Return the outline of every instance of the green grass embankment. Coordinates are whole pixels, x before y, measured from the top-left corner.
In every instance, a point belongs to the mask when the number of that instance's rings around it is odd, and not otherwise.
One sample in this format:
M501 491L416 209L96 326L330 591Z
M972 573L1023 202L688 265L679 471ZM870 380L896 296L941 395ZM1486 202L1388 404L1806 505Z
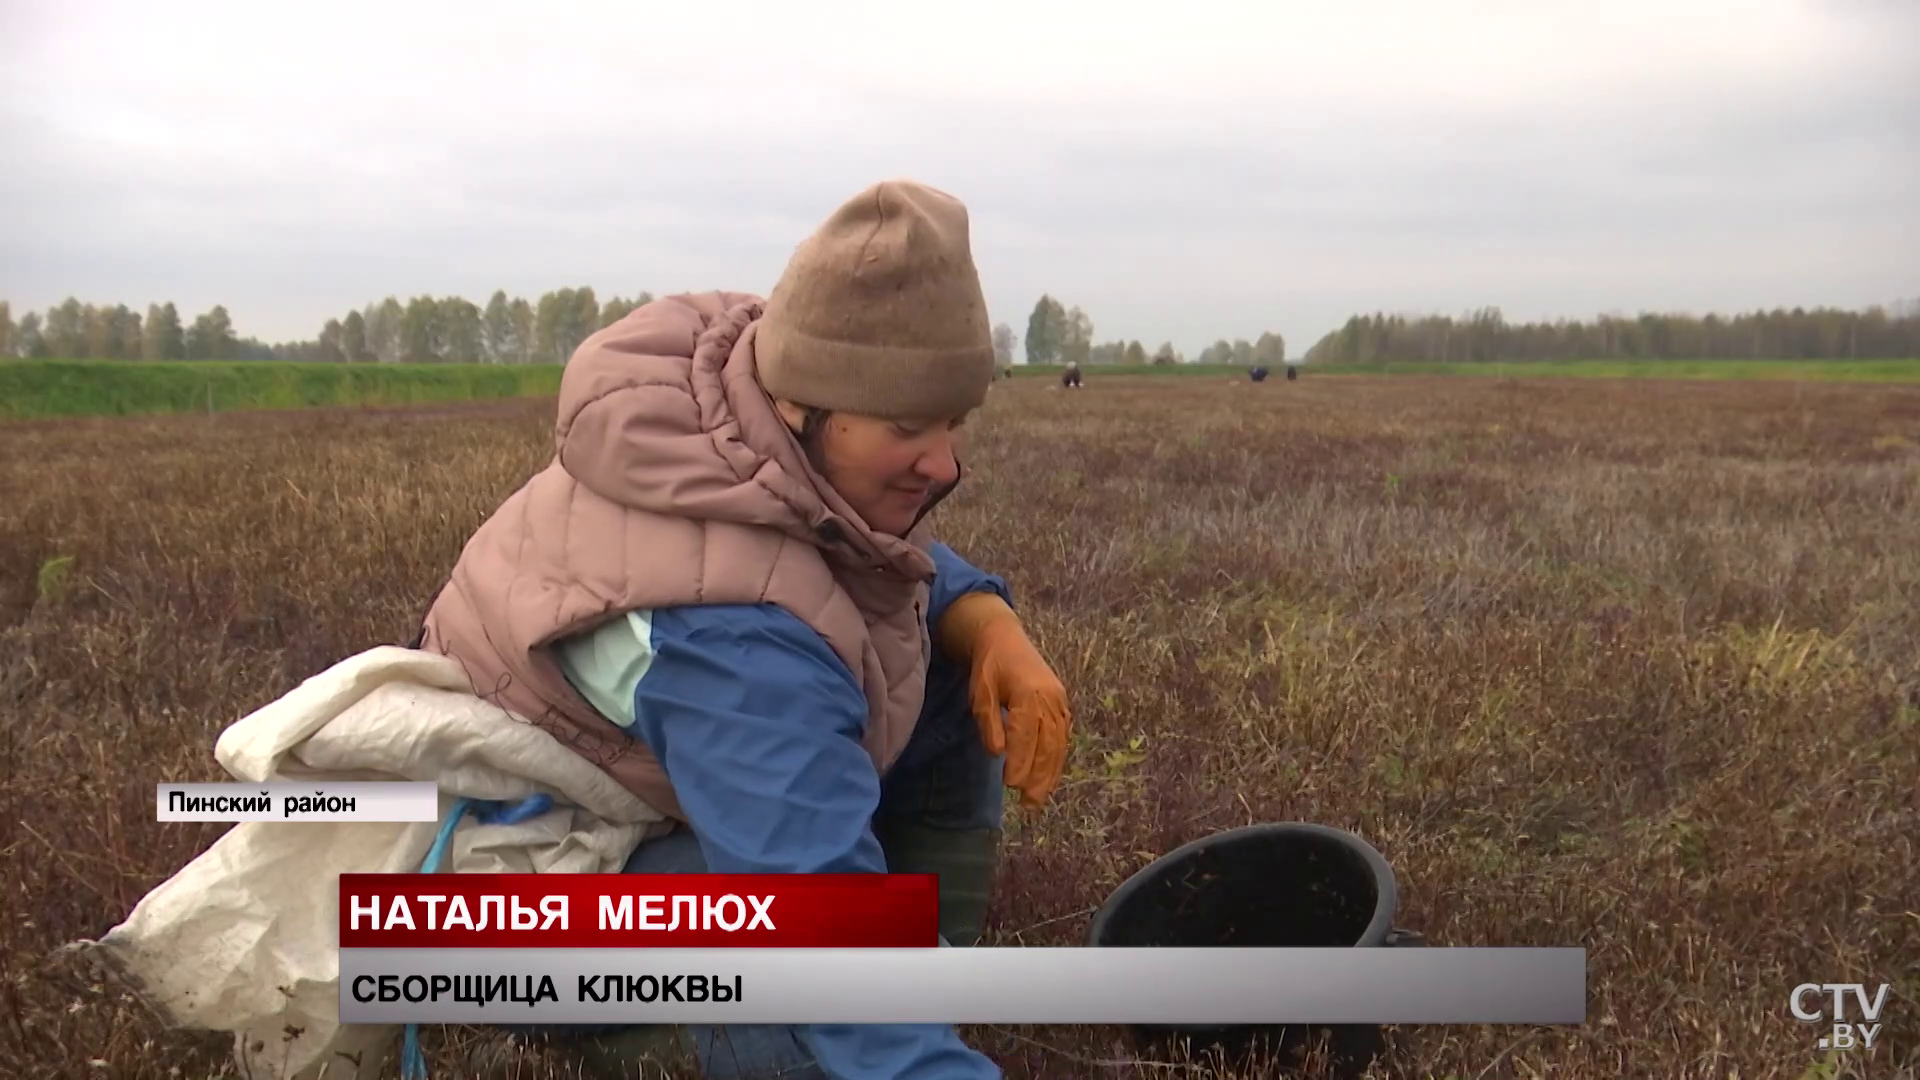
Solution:
M107 415L433 404L554 395L559 389L561 365L393 364L348 365L265 362L187 362L0 360L0 418ZM1577 360L1497 363L1383 362L1299 365L1303 378L1348 375L1452 375L1518 378L1569 377L1629 379L1746 380L1893 383L1920 382L1920 360L1834 361L1704 360ZM1229 364L1087 365L1082 369L1089 380L1120 376L1245 377L1245 367ZM1015 365L1017 378L1058 378L1060 365ZM1270 378L1284 379L1280 364Z
M309 364L266 362L169 362L29 360L0 362L0 418L138 414L428 404L552 395L558 391L562 368L558 365L401 364Z
M1458 375L1518 378L1577 377L1628 379L1816 381L1827 382L1920 382L1920 360L1822 361L1734 360L1595 360L1502 362L1387 362L1302 364L1302 375Z

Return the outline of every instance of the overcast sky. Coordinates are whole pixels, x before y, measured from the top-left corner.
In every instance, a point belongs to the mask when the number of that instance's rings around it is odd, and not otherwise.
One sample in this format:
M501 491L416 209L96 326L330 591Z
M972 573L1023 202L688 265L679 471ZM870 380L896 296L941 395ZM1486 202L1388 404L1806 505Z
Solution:
M994 316L1019 330L1043 291L1088 311L1099 339L1131 338L1197 353L1210 341L1281 331L1293 356L1356 310L1455 311L1493 303L1514 319L1627 311L1877 304L1920 295L1920 0L1230 0L912 3L523 3L0 0L0 293L18 314L73 296L100 303L176 300L185 316L225 302L243 336L310 339L325 319L389 294L527 294L583 283L605 296L715 288L770 290L794 245L836 205L874 180L908 175L954 192L972 207L975 251Z

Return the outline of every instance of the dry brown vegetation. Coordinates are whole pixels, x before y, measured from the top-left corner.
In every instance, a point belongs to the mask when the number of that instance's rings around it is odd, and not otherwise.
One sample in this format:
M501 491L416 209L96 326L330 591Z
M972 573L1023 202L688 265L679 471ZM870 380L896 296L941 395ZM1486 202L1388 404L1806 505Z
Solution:
M1077 697L1072 773L1042 820L1013 824L990 938L1006 944L1079 944L1088 913L1122 877L1177 843L1252 820L1310 820L1355 830L1387 854L1404 888L1400 921L1440 944L1580 944L1590 949L1590 1022L1570 1029L1449 1028L1402 1031L1379 1076L1913 1077L1920 1044L1920 389L1769 384L1324 378L1264 385L1197 379L1095 380L1078 395L1021 380L998 386L973 438L974 479L942 512L942 535L979 564L1009 576L1037 637ZM219 778L210 750L219 729L342 656L407 637L471 528L549 455L546 402L409 412L333 412L22 424L0 428L0 703L4 713L0 1076L203 1076L225 1069L224 1038L159 1031L118 996L48 958L59 943L103 932L222 828L153 822L152 783ZM1132 1053L1106 1029L973 1030L1013 1077L1180 1076L1184 1069L1112 1065ZM1893 982L1878 1051L1823 1064L1785 997L1801 981Z

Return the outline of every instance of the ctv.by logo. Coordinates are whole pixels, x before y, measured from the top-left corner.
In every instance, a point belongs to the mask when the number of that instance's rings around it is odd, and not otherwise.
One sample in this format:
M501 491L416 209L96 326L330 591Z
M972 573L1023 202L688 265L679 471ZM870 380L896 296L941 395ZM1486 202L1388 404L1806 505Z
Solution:
M1820 1023L1829 1016L1822 1005L1808 1006L1808 998L1817 1001L1824 995L1832 1000L1831 1033L1820 1038L1816 1046L1821 1049L1870 1049L1881 1027L1878 1021L1889 992L1889 984L1879 984L1871 1000L1864 984L1808 984L1798 985L1789 996L1793 1016L1805 1023ZM1857 1003L1860 1022L1848 1022L1847 1003L1849 999Z

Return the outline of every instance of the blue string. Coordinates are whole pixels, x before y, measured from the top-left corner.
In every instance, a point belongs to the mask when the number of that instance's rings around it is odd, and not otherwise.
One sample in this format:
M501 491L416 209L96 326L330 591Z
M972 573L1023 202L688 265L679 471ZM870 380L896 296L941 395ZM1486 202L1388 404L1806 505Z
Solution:
M512 802L463 798L456 801L447 819L441 826L420 868L420 873L438 873L460 819L470 811L480 824L518 824L548 811L552 806L552 797L543 793ZM401 1073L404 1080L428 1080L428 1068L419 1041L419 1024L407 1024L404 1030L401 1052Z
M472 800L476 820L482 824L498 824L505 825L518 824L549 811L554 803L550 795L538 793L517 801L511 802L495 800Z
M408 1024L405 1029L402 1048L401 1073L404 1080L427 1080L428 1071L425 1059L419 1043L418 1024Z

